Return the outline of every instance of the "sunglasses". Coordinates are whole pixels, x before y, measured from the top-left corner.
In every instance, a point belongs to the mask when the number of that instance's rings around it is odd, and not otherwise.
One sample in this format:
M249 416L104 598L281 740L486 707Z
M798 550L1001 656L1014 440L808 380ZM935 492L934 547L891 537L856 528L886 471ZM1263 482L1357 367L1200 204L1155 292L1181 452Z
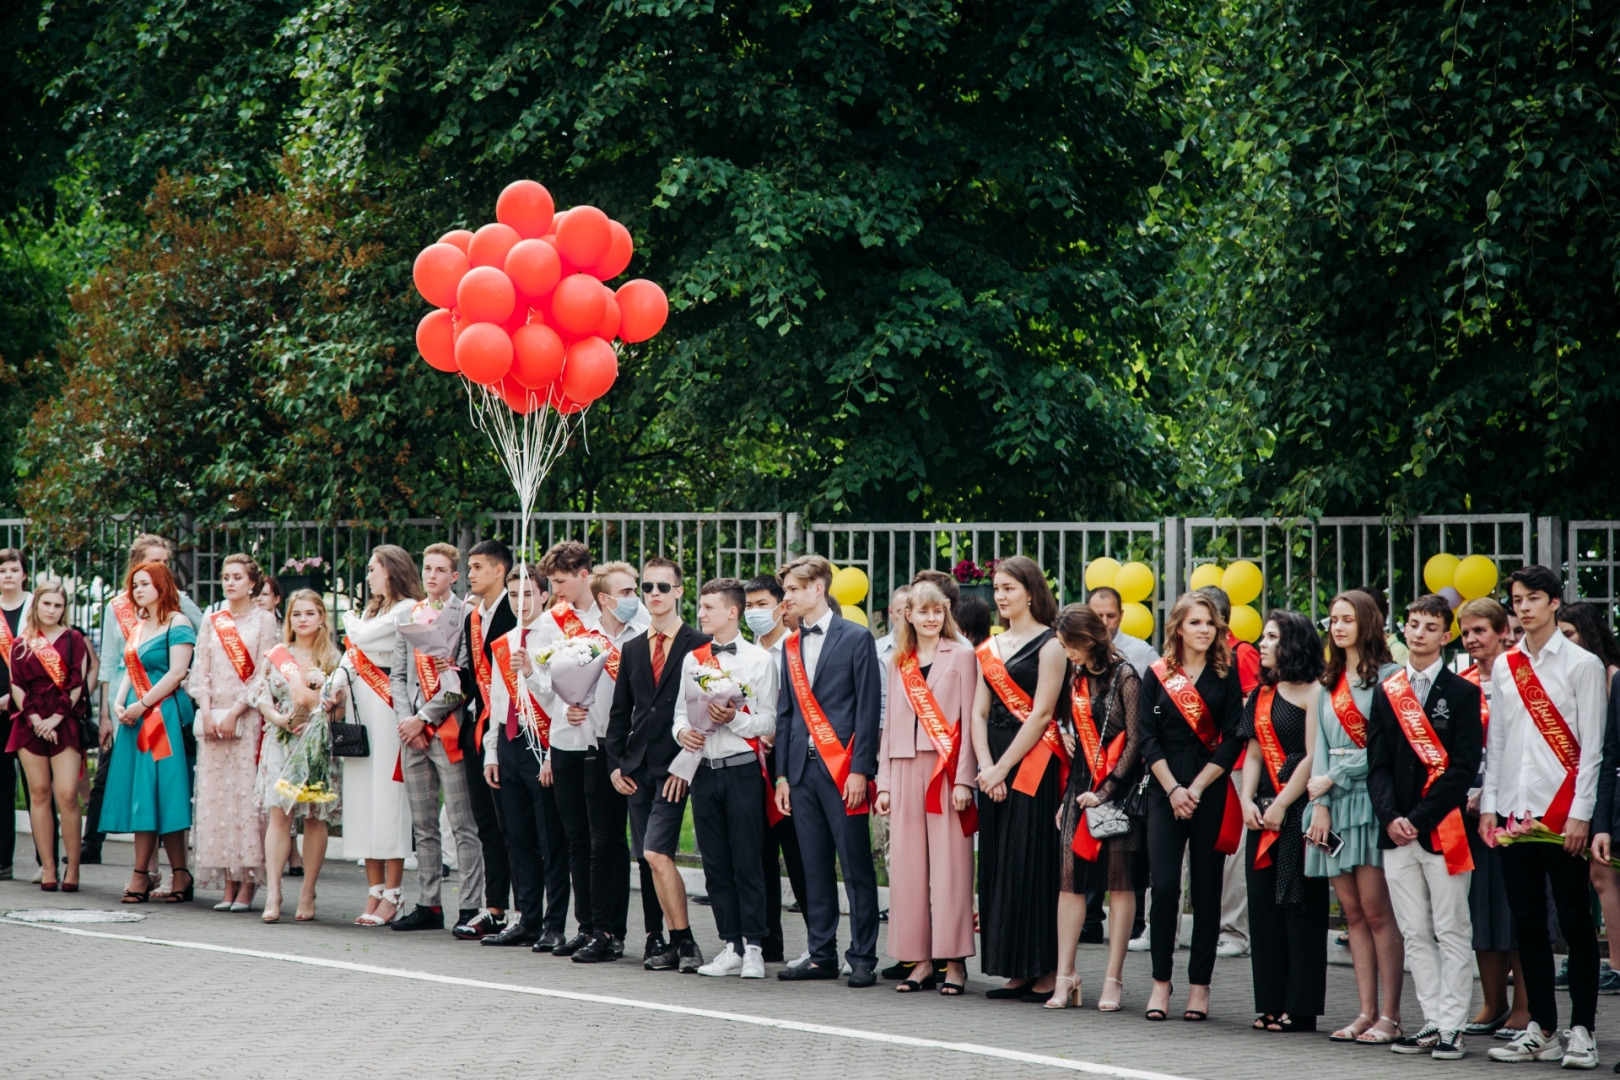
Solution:
M668 594L673 590L674 586L667 582L649 582L645 581L641 583L642 593L650 595L656 589L659 593Z

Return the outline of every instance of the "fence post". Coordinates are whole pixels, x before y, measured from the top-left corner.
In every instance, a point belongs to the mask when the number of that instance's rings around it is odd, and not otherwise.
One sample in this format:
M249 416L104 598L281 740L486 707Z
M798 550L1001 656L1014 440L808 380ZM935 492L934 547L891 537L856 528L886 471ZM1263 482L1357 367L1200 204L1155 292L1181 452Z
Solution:
M1181 517L1165 517L1162 523L1161 555L1163 566L1163 612L1167 614L1183 591L1184 573L1184 561L1182 529L1183 523Z
M796 551L802 539L802 530L801 515L796 512L788 512L783 515L784 519L783 527L786 538L785 550L783 554L783 562L791 559Z
M1538 564L1545 566L1562 575L1562 561L1560 527L1560 520L1556 517L1538 517L1537 522L1537 534L1536 555ZM1576 600L1576 582L1566 579L1565 584L1565 600Z

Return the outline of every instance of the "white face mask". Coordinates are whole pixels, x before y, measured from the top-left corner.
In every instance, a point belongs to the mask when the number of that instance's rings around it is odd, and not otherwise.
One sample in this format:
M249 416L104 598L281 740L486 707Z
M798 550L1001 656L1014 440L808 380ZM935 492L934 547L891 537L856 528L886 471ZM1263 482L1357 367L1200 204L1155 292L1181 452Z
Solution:
M773 630L777 626L779 621L775 614L775 609L756 609L745 610L744 616L747 624L756 637L763 637Z
M633 620L639 608L639 599L632 596L617 598L614 613L615 618L621 623L628 624Z

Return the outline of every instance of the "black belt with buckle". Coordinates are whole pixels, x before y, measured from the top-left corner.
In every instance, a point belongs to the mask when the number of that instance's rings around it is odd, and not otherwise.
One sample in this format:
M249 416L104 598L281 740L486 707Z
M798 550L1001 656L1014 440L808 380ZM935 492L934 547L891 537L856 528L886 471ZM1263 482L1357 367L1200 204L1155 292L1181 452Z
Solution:
M711 769L721 769L744 766L757 763L758 759L752 752L743 752L719 759L714 759L706 757L702 759L702 764Z

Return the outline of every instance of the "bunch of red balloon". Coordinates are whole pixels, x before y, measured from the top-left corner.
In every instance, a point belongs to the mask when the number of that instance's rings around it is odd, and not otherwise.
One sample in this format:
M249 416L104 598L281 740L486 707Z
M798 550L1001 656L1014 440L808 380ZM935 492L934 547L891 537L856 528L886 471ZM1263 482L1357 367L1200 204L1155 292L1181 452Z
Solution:
M536 181L518 180L504 189L496 203L496 221L475 231L452 230L417 255L412 276L421 295L437 308L422 318L415 333L418 350L430 365L495 391L514 412L525 414L546 403L565 416L587 407L610 389L619 371L613 338L630 344L647 340L662 330L668 315L667 297L657 284L643 279L630 280L615 290L603 283L627 269L634 250L629 230L594 206L580 206L556 213L550 192Z

